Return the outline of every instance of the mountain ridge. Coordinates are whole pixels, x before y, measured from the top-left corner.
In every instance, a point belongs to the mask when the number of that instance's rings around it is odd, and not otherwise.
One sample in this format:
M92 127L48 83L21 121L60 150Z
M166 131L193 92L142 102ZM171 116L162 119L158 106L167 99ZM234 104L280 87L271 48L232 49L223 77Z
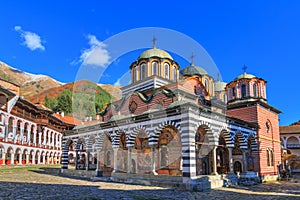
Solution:
M72 90L70 91L76 90L91 81L87 80L79 80L75 82L63 83L60 82L47 75L39 74L32 74L11 66L1 61L0 62L0 78L18 85L20 86L20 96L22 96L26 99L34 103L38 103L45 104L45 96L52 97L58 97L61 92L67 89ZM108 84L99 84L93 83L99 86L112 95L113 100L117 100L121 98L121 87Z

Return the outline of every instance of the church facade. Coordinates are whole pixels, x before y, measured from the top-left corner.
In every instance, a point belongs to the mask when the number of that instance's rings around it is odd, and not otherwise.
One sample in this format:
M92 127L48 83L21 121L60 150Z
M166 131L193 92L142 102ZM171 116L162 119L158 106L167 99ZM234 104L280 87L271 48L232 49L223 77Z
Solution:
M129 179L136 176L155 179L161 177L168 180L173 178L189 187L197 187L201 181L211 182L209 187L219 187L223 185L224 179L231 177L259 177L263 179L277 178L277 163L281 163L281 156L278 117L280 111L268 104L266 96L266 81L251 74L243 73L228 84L214 79L204 68L191 64L181 70L179 65L169 53L155 47L145 51L130 65L131 77L131 84L122 88L122 99L108 105L104 111L99 113L100 119L93 124L77 126L71 131L65 131L63 139L62 168L67 170L70 156L74 157L76 169L96 169L97 175L112 176L116 180Z

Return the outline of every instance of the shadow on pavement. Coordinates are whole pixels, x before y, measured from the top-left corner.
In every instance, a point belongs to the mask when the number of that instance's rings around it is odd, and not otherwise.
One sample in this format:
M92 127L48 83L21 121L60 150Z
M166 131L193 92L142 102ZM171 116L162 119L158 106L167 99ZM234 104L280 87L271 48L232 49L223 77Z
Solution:
M245 187L224 189L224 188L211 190L203 192L195 192L184 190L165 188L158 188L143 186L137 187L127 184L123 184L100 182L93 182L88 179L84 179L79 177L73 177L65 176L76 180L87 181L85 185L80 185L76 182L68 183L69 179L64 179L67 181L62 184L56 184L54 181L53 184L45 184L39 183L38 176L36 181L32 181L27 183L17 182L3 182L0 175L0 199L53 199L57 200L62 199L132 199L136 200L145 199L244 199L242 200L251 199L300 199L300 183L290 183L286 185L275 183L270 183L258 185L251 187ZM38 174L45 174L53 176L64 177L60 173L60 168L53 168L41 167L40 170L28 170ZM259 192L267 192L270 194L259 194Z

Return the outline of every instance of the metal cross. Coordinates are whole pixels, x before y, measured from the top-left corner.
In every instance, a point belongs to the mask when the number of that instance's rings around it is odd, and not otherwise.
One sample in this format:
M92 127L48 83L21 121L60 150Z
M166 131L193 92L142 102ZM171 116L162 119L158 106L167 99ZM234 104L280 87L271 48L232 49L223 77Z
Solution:
M247 67L245 64L242 69L243 69L244 73L246 73Z
M190 58L191 58L191 64L193 67L194 63L194 59L195 55L192 51L192 54Z
M156 48L156 44L157 38L154 36L152 40L153 44L153 48Z

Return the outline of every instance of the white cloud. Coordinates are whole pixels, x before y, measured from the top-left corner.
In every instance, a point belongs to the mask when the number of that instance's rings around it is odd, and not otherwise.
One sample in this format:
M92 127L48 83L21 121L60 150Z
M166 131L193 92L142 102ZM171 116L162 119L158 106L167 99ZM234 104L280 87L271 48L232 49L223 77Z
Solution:
M131 75L130 71L127 71L126 73L121 76L123 77L121 77L112 85L117 86L125 86L130 84L131 82Z
M80 57L79 61L84 65L90 65L102 67L106 67L109 63L110 61L110 57L109 53L106 48L106 45L102 42L98 40L97 40L96 36L92 35L88 35L87 37L89 40L89 42L90 48L86 49L84 49Z
M45 50L45 47L41 44L43 43L40 37L40 36L35 33L27 31L22 30L22 27L20 26L15 26L14 29L19 33L20 33L21 38L25 41L22 44L26 46L31 50L33 51L37 49L44 50Z

